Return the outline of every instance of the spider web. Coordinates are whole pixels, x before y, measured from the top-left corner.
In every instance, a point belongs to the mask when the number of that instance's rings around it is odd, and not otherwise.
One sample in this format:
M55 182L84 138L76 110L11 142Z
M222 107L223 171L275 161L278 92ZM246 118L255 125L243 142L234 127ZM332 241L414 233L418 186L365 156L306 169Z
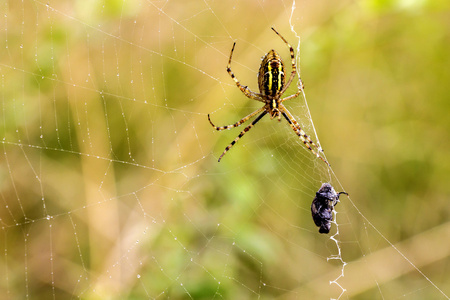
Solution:
M331 95L327 83L340 81L333 70L342 70L332 61L328 69L323 62L331 57L324 51L327 40L318 27L329 28L326 21L334 19L344 29L358 5L344 2L333 8L325 1L311 3L295 1L92 1L87 5L82 1L25 1L2 2L0 73L1 77L1 202L2 250L0 290L5 299L50 298L252 299L407 298L449 298L448 257L450 252L448 219L438 218L430 225L420 227L420 218L415 214L416 231L392 230L391 226L408 227L407 222L384 214L406 210L406 203L374 209L381 195L362 192L367 183L359 170L367 158L346 130L362 135L341 116L351 101L342 94ZM240 82L257 92L256 73L262 56L274 47L288 63L290 51L270 29L272 25L294 46L306 93L284 103L305 131L325 149L330 168L308 151L286 122L264 118L217 163L218 156L241 130L215 132L208 123L207 114L219 125L231 124L259 107L261 103L245 98L225 70L232 43L237 42L231 66ZM330 235L320 235L311 218L310 204L322 182L330 182L337 191L347 191L351 197L341 196ZM436 200L436 208L445 212L445 202ZM366 94L364 89L353 89L356 98ZM286 94L295 93L296 80ZM399 8L410 9L405 2ZM360 115L368 109L360 106Z

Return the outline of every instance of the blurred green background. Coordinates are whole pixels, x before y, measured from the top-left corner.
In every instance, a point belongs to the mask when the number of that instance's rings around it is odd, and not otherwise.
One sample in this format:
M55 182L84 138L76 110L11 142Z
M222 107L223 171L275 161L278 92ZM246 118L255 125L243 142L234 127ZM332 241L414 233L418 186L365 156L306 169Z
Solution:
M450 2L425 0L307 1L92 1L2 1L1 6L0 68L1 82L0 221L2 225L0 293L6 299L143 299L398 299L448 299L450 292L450 157L450 122L447 115L450 110ZM207 122L207 113L217 125L232 124L261 105L244 97L225 70L233 40L237 42L231 67L241 82L257 92L256 75L262 56L273 48L288 62L290 53L283 42L269 29L272 25L296 48L301 38L299 62L307 103L300 97L285 104L315 141L316 131L332 169L309 153L288 126L266 117L228 152L219 164L216 159L241 130L215 132ZM310 204L322 182L331 182L337 191L346 190L351 198L342 197L337 209L339 250L330 235L320 235L310 216ZM287 94L295 92L295 83Z

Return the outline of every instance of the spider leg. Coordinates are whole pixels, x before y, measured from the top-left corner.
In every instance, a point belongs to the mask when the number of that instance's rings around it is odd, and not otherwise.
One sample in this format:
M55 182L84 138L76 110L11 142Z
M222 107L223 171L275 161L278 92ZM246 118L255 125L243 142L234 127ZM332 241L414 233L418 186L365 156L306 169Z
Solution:
M246 97L265 103L264 99L258 94L252 91L246 86L241 85L239 81L234 74L231 69L231 63L232 57L236 43L237 42L234 42L230 55L229 60L227 66L227 71L236 84L239 89L244 93Z
M291 95L280 100L280 103L284 102L284 101L292 99L298 97L301 92L301 90L298 90L295 94Z
M215 129L219 131L228 129L240 126L240 125L248 120L266 108L263 107L255 111L243 118L239 121L234 124L230 125L222 126L215 126L210 119L210 115L208 113L208 119L210 123Z
M314 146L318 149L321 150L310 138L302 129L298 123L288 110L286 108L283 104L280 108L284 116L288 121L289 123L293 125L295 131L299 133L297 133L300 137L300 135L310 144Z
M218 160L219 162L226 153L228 151L229 151L232 146L247 132L260 120L267 114L267 111L265 109L257 118L240 133L237 138L232 141L225 149L223 153L221 155Z
M287 110L285 107L281 108L281 112L282 114L288 122L291 127L296 133L300 138L307 148L315 155L323 161L328 165L330 166L330 164L321 156L315 151L311 147L310 145L314 145L318 150L319 148L302 129L298 123Z
M304 88L302 80L299 77L298 79L299 81L297 93L296 93L293 95L291 95L280 100L280 103L282 103L287 100L294 99L292 98L297 98L302 92Z
M290 50L291 61L292 65L292 69L291 74L286 84L282 90L280 91L280 95L282 95L287 89L290 85L294 78L296 74L296 66L295 59L294 50L292 47L282 35L272 27L271 29L282 39L289 48ZM299 79L299 88L301 85L301 89L297 92L297 97L299 93L300 94L304 87L302 82L300 78ZM282 101L289 100L287 99L286 99Z

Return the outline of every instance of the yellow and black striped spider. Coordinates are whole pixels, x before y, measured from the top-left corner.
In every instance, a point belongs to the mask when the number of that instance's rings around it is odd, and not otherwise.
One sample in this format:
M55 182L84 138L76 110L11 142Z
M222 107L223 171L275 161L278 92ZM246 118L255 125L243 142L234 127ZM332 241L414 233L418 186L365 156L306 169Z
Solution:
M299 96L303 89L303 84L299 77L299 90L294 94L281 99L281 97L290 85L296 74L296 66L293 47L273 28L272 29L286 44L289 47L292 64L292 70L286 85L285 82L285 68L282 60L278 53L274 50L270 50L264 57L260 66L258 76L258 82L260 93L256 93L252 91L246 86L241 85L239 81L231 70L231 62L235 44L234 42L230 55L227 67L227 71L235 82L237 86L244 94L247 97L264 103L263 107L253 112L234 124L223 126L215 126L212 122L208 113L208 119L210 123L215 129L219 131L239 126L259 113L256 119L241 132L236 139L229 144L219 158L219 162L226 153L235 143L259 121L268 113L272 119L276 117L281 121L281 115L285 118L291 127L310 151L323 161L329 165L325 159L312 149L311 145L322 151L301 128L298 123L282 103L287 100L295 98Z

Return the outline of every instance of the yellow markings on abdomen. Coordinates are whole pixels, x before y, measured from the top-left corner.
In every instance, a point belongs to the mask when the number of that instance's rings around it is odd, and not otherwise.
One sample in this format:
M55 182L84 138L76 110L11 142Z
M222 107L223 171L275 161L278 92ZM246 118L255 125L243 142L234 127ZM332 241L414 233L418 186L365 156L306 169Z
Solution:
M271 64L269 62L268 67L268 90L271 91L272 89L272 87L273 77Z
M258 81L261 94L274 97L283 89L284 85L284 66L280 56L273 50L272 50L267 53L262 62L260 68L258 76Z

